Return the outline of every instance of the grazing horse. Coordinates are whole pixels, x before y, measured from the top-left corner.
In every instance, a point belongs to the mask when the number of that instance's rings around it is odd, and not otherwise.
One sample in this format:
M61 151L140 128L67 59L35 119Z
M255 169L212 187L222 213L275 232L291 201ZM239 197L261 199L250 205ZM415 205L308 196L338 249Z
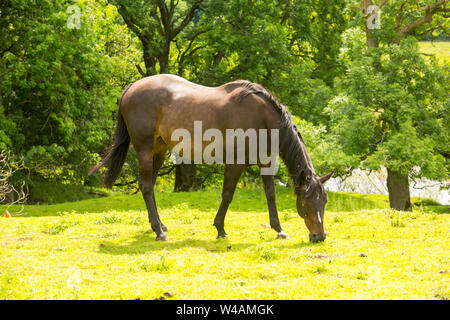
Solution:
M168 149L173 150L178 141L173 141L173 134L176 129L182 128L187 132L195 136L194 122L201 122L203 129L213 129L225 135L229 129L240 130L278 130L279 136L278 145L279 155L285 164L293 181L296 197L296 208L310 232L309 237L312 242L324 241L326 235L323 225L324 208L328 198L323 185L332 175L333 171L322 177L317 176L306 150L304 142L285 107L261 85L242 80L232 82L216 87L201 86L174 75L162 74L144 78L130 85L124 90L119 103L117 124L113 143L104 159L91 170L90 175L106 165L108 169L105 176L105 186L111 186L118 176L127 154L131 142L136 150L139 163L139 186L146 204L151 227L156 234L156 240L167 240L167 229L162 223L158 214L154 192L154 187L158 172L166 157ZM245 160L225 164L222 200L214 221L219 237L226 237L224 226L225 215L233 197L237 183L245 167L254 164L262 168L266 166L258 158L257 163L249 163L250 154L246 149ZM276 206L273 174L261 174L267 200L271 226L277 233L277 238L289 238L281 227ZM190 151L183 150L182 158L195 159L194 148ZM224 145L218 152L229 152ZM203 151L207 144L203 141L200 145Z

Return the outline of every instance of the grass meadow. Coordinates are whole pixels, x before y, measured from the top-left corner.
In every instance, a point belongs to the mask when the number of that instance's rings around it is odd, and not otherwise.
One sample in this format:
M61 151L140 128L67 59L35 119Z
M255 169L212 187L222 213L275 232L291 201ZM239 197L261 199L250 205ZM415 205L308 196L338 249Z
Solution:
M169 229L169 242L154 242L155 235L150 228L141 195L120 195L60 204L26 206L21 216L0 217L0 299L448 299L450 294L449 271L449 206L439 206L431 201L414 199L416 205L413 212L398 212L388 209L387 196L337 193L330 193L324 225L328 235L326 242L313 244L308 241L308 232L303 221L295 211L295 201L292 190L280 186L277 190L277 202L282 226L290 236L290 240L276 240L274 231L270 229L266 202L262 189L238 189L226 218L227 239L216 240L216 229L211 225L220 202L220 190L180 193L157 192L156 196L161 218Z
M420 47L422 53L430 55L434 55L441 65L442 64L449 64L450 62L450 41L437 41L433 42L429 41L423 41L419 43Z

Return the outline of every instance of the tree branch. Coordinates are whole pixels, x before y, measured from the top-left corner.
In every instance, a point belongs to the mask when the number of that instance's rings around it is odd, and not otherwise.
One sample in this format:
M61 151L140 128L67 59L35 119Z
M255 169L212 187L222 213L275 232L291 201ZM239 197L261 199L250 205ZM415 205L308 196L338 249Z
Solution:
M120 183L115 183L114 186L126 186L135 184L138 180L136 179L131 181Z
M167 36L171 34L171 28L172 30L171 21L169 10L164 0L157 0L156 2L160 12L160 20L164 28L162 35Z
M447 0L443 0L432 4L429 4L424 7L420 8L420 10L425 12L425 15L419 19L405 26L397 31L398 35L394 38L393 43L397 43L411 33L416 29L427 23L432 22L434 14L438 12L448 12L448 8L440 7L447 2Z
M202 34L208 32L205 30L200 30L193 35L186 49L185 49L182 54L181 51L179 47L178 48L178 43L176 42L177 49L179 50L178 61L179 64L182 64L186 57L192 56L193 52L187 54L191 48L193 43L198 36ZM192 50L195 51L193 50L197 51L200 48L196 48ZM201 46L204 47L206 46Z
M174 38L191 22L194 17L195 11L199 8L202 1L203 0L196 0L192 5L182 22L181 22L179 26L176 27L173 31L172 35L172 39Z
M396 17L396 27L398 30L401 26L401 25L403 18L403 13L404 5L406 4L406 0L405 2L403 2L400 6L398 13Z
M380 9L387 3L387 0L384 0L380 1L380 5L379 3L378 6Z
M132 17L128 12L125 6L121 4L119 4L119 6L118 10L128 27L132 32L136 34L141 41L146 38L142 35L142 31L139 27L135 22Z
M177 166L173 165L174 166L170 167L170 169L164 172L162 172L158 173L158 176L162 176L170 174L175 168Z
M142 69L139 64L135 64L136 67L139 73L142 77L146 77L147 76L146 74Z

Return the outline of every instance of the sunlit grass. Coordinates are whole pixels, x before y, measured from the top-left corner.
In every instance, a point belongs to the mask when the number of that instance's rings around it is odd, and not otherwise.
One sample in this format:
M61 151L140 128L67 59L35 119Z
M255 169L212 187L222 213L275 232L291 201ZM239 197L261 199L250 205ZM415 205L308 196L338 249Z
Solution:
M449 299L448 241L449 221L448 215L429 212L427 208L408 213L384 209L387 205L385 196L330 194L330 205L325 217L325 226L328 236L325 242L314 245L308 241L308 232L302 220L294 210L295 204L292 191L279 187L277 194L280 219L283 227L290 236L290 240L275 240L276 233L270 229L264 194L256 190L239 190L227 215L225 226L230 238L223 240L215 240L216 232L212 224L220 199L220 190L188 193L158 193L157 197L161 218L169 229L169 242L154 242L155 235L150 230L141 195L117 196L49 206L27 206L22 217L0 218L0 299L150 299L163 297L169 299ZM337 212L331 209L344 206L347 212ZM362 206L369 206L372 210L363 210Z
M435 55L438 61L442 64L449 64L450 62L450 41L437 41L433 42L427 41L423 41L419 44L422 53Z

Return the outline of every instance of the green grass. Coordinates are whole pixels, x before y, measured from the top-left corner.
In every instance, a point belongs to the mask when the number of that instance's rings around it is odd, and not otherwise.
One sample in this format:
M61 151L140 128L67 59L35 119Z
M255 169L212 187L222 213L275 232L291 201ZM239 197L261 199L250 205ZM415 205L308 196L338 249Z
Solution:
M421 205L412 212L398 212L387 209L387 196L331 193L324 224L328 235L326 242L315 244L309 243L307 227L295 211L294 197L291 190L277 188L277 201L281 223L290 236L290 240L275 240L276 233L270 229L264 194L260 189L238 190L226 218L226 229L230 238L223 240L215 240L216 232L212 224L220 199L220 190L186 193L160 193L156 195L161 217L169 229L169 242L154 242L155 234L150 231L141 195L126 195L53 205L26 206L23 215L11 218L0 218L0 299L150 299L162 297L169 299L443 299L449 298L448 241L449 219L449 206L441 206L422 200L415 200ZM436 207L440 213L431 212L431 207Z
M76 202L72 202L43 205L26 205L21 217L44 216L58 215L62 212L85 213L95 213L104 212L113 209L119 211L126 211L131 209L140 210L145 210L145 204L140 193L133 195L118 195L100 199L89 199ZM158 192L157 202L159 208L168 209L175 205L185 205L192 209L196 209L202 211L214 211L218 208L221 198L221 191L212 189L204 191L186 193ZM344 193L334 192L329 194L329 200L327 206L327 210L334 211L353 211L363 209L371 209L388 208L389 205L387 196L381 195L370 195L354 193ZM239 190L236 194L230 207L231 210L240 211L254 211L265 212L267 209L266 199L262 188L256 187L252 187ZM277 190L277 200L278 209L282 211L295 208L295 200L293 192L290 188L279 187ZM22 207L18 206L13 206L9 211L12 212L17 211ZM2 207L0 204L0 213Z
M450 62L450 41L439 41L431 42L427 41L423 41L419 44L422 53L431 54L435 55L439 62L443 64L449 64Z

